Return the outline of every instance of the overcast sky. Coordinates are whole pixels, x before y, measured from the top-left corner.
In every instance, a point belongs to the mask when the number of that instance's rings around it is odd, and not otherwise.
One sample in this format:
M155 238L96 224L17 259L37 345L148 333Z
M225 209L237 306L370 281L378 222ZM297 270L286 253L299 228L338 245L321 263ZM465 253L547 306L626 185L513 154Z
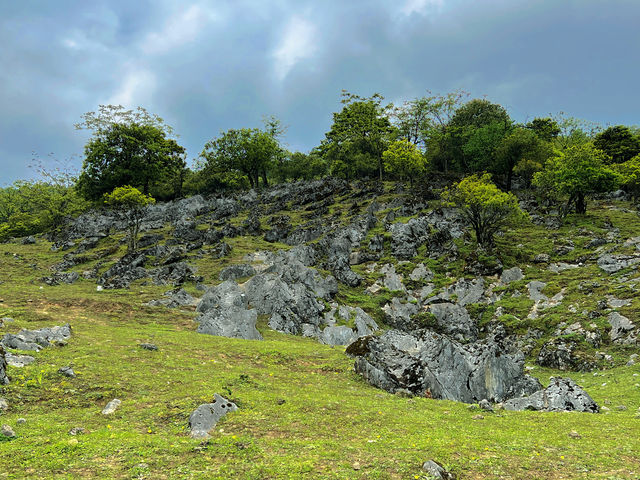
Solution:
M604 124L639 124L640 90L640 0L273 0L190 1L158 0L70 1L0 0L0 186L33 175L28 167L34 151L45 161L49 153L80 168L87 132L76 131L73 126L84 112L95 110L99 104L140 105L164 118L177 132L190 160L197 157L205 142L228 128L260 127L263 115L276 115L288 128L286 139L290 149L306 151L319 144L331 124L332 112L339 111L341 89L366 96L378 92L394 103L425 95L427 90L442 94L459 88L504 105L516 121L559 112Z

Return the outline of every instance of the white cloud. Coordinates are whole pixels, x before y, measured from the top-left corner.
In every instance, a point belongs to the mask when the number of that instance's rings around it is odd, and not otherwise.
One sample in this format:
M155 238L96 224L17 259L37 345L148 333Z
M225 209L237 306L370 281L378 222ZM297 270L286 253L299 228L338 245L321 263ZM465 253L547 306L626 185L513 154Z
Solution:
M275 61L275 75L281 82L287 76L290 71L299 61L310 57L315 53L317 48L315 44L316 36L316 29L313 24L298 16L294 16L289 22L279 43L273 54Z
M409 16L415 13L417 14L424 15L430 12L435 11L439 11L443 6L444 0L407 0L401 9L401 13L405 15L405 16Z
M194 41L205 27L218 19L218 15L211 9L195 4L176 15L172 15L160 31L149 33L143 41L141 47L143 52L149 54L162 54L187 43Z
M135 70L126 75L118 90L107 100L106 104L119 105L129 108L149 103L156 86L156 78L153 73L145 70Z

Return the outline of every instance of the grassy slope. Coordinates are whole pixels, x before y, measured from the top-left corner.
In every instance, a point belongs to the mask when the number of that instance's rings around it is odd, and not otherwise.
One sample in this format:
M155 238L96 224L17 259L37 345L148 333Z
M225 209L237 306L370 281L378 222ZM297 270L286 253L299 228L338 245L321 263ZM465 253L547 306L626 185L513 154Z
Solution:
M18 437L0 442L0 478L393 478L420 478L422 461L436 458L461 478L639 478L640 470L640 419L635 415L640 405L640 365L617 367L594 374L570 373L599 403L612 409L606 414L500 412L473 419L479 413L460 403L396 396L371 387L352 372L352 363L340 347L332 348L307 339L278 334L261 325L265 342L252 342L195 334L194 313L141 306L143 302L159 297L166 287L134 285L129 291L96 291L95 282L80 280L71 286L49 287L38 281L63 254L49 252L45 241L35 245L0 244L0 315L17 319L2 330L7 331L72 323L73 335L67 346L42 350L33 365L20 369L9 367L12 382L3 393L11 408L0 417L0 423L13 425ZM236 402L241 409L222 420L208 443L190 439L186 430L188 415L201 403L211 401L215 391ZM514 264L522 256L551 249L545 230L531 225L510 233L501 240L506 256L512 255ZM587 275L572 271L560 276L531 265L524 270L528 278L550 281L550 291L567 286L569 302L590 306L597 298L581 298L572 287ZM592 227L607 218L631 237L638 221L603 207L595 210L590 219L570 220L567 235L587 221ZM209 284L223 262L214 265L204 260L197 261ZM99 412L110 399L121 398L122 408L107 418ZM240 237L235 242L234 262L253 246ZM70 380L57 373L58 367L72 365L78 377ZM142 350L136 344L149 341L160 346L157 352ZM537 369L533 371L544 382L549 376L563 373ZM74 427L84 427L89 433L73 437L67 432ZM611 350L620 364L630 353ZM358 295L343 290L342 297L357 301ZM588 267L591 279L601 274L593 267ZM569 320L564 309L553 318ZM15 423L20 416L28 420L23 425ZM576 430L582 438L568 436ZM632 306L626 313L635 315Z

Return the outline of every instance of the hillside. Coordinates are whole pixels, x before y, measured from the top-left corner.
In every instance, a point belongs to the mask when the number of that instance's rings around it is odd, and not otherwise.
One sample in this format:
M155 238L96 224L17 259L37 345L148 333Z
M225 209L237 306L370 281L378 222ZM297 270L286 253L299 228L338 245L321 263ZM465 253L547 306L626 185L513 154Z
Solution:
M125 224L107 211L86 213L49 235L16 239L0 245L0 334L4 336L9 383L1 387L6 409L0 409L0 424L10 426L16 436L0 436L1 478L430 478L421 465L434 459L459 479L520 478L639 478L640 469L640 363L637 290L640 279L640 219L636 207L623 197L609 196L590 202L587 215L570 215L560 222L554 210L526 191L517 193L530 219L497 235L495 250L481 250L455 209L442 207L438 195L446 180L416 191L397 183L349 182L331 179L278 185L264 191L213 197L196 196L147 208L137 252L127 253ZM592 412L519 410L508 403L560 382L550 377L571 378L577 385L573 397L560 395L563 409ZM217 393L239 408L220 419L208 438L191 438L188 419L197 407L213 401ZM71 336L40 332L32 340L18 333L68 324ZM101 414L108 401L122 400L115 413Z

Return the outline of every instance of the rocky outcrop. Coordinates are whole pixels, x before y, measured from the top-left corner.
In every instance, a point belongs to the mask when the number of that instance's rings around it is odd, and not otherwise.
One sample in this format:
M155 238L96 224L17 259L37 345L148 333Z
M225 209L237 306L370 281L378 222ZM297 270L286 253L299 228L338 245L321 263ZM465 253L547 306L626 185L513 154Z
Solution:
M197 309L201 313L196 320L200 324L196 332L212 335L251 340L262 340L262 336L256 328L257 314L256 309L249 309L247 298L242 288L229 279L216 287L209 289L203 297Z
M608 317L608 321L611 326L610 337L612 342L625 345L633 345L637 343L637 333L634 324L626 317L616 312L611 312Z
M447 337L428 330L410 333L391 330L379 337L369 336L361 338L347 348L347 353L356 357L355 368L370 384L391 392L405 391L412 394L471 403L486 399L496 402L533 393L541 388L537 380L523 373L524 356L520 353L514 354L506 353L506 348L494 338L468 345L463 345Z
M536 363L541 366L560 370L589 371L595 368L595 364L581 357L576 353L577 347L577 342L571 340L559 338L555 338L543 344L537 358Z
M45 328L38 330L28 330L24 329L16 334L5 334L0 343L6 348L10 348L14 349L38 351L45 347L56 345L60 346L66 344L71 335L71 328L68 323L62 326L56 326L49 328Z
M334 306L331 311L325 314L323 322L327 325L319 336L319 340L323 343L330 345L349 345L358 338L372 334L378 330L378 325L370 316L359 307L354 308L347 306ZM337 325L340 321L344 325Z
M189 417L189 427L192 438L205 439L210 437L209 433L222 417L228 413L238 410L238 406L234 403L217 394L214 394L214 402L200 405Z
M571 411L595 413L599 413L599 407L591 397L570 378L552 377L549 386L536 392L529 396L518 398L512 398L504 403L504 408L508 410L563 411Z
M616 255L606 254L601 256L597 260L597 265L604 271L608 273L615 273L623 269L640 263L640 257L633 255Z

